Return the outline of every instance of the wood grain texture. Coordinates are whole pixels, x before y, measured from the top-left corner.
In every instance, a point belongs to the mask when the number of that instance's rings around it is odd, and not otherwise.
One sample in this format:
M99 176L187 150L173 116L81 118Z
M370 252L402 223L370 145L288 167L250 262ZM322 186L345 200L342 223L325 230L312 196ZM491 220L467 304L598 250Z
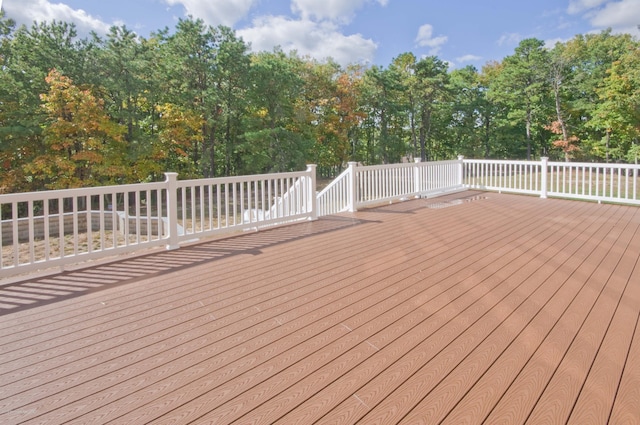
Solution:
M625 229L620 238L620 243L614 245L593 275L595 279L606 283L571 343L563 358L528 419L526 423L535 424L549 424L561 422L565 422L575 407L575 402L582 388L593 363L596 354L606 333L610 326L610 322L625 288L629 275L628 270L624 270L622 275L614 273L620 264L625 251L628 247L631 239L636 232L631 229Z
M612 279L623 281L625 286L605 335L602 339L596 356L589 370L587 378L583 385L578 398L568 422L570 424L601 423L609 422L611 412L632 340L634 331L629 324L636 321L640 311L640 272L639 267L640 256L633 253L640 253L640 234L636 231L625 251L622 255L617 267L621 273L615 273Z
M263 424L442 423L452 424L605 423L639 424L640 378L640 266L640 209L629 207L465 191L439 198L398 203L286 227L196 243L176 251L158 252L0 286L0 301L13 305L0 314L0 424L50 424L213 423Z
M553 257L559 263L559 267L552 263L547 263L545 267L557 267L548 278L548 284L557 287L556 291L540 309L531 321L479 378L474 384L467 387L467 393L445 417L442 423L451 424L469 424L482 422L496 405L541 345L543 341L582 288L582 286L572 284L573 273L578 269L585 273L594 270L598 263L590 261L602 255L592 246L586 245L580 237L576 237L572 242ZM602 242L606 235L610 233L616 217L609 217L609 225L600 224L599 228L593 237L595 242L599 238ZM596 247L604 249L601 241ZM586 222L583 224L594 225Z
M636 317L635 328L629 351L625 360L622 375L610 416L610 423L630 425L633 424L640 424L640 409L636 409L640 404L640 315ZM630 301L639 304L639 300L640 290L638 290ZM634 281L640 282L640 276ZM637 276L636 272L633 276Z
M491 250L492 255L481 254L481 258L487 260L481 270L471 270L475 279L465 278L462 282L463 286L468 284L471 289L461 297L449 297L442 305L437 314L418 324L416 336L412 339L406 338L394 343L401 347L415 346L425 340L426 336L433 335L433 329L457 319L463 323L472 323L487 307L485 303L498 299L511 290L500 275L507 270L517 270L519 266L527 266L528 260L520 251L506 247L499 250ZM381 358L392 365L390 369L369 370L362 367L363 378L367 376L374 381L364 387L350 389L358 396L346 400L344 404L323 418L323 422L350 423L359 417L349 414L350 410L361 411L362 405L373 406L387 394L382 388L393 388L392 381L404 382L404 375L416 372L407 365L397 366L398 373L394 372L393 361L402 361L395 356L402 356L407 352L407 348L402 348L391 354L388 349L380 353ZM335 387L323 391L324 397L330 397L338 391L339 385L343 385L345 379L341 379ZM561 228L550 228L546 234L550 237L562 237ZM524 233L520 236L529 243L536 245L535 239ZM432 346L426 349L418 347L419 355L437 350ZM327 405L322 400L320 395L316 395L313 400L320 405ZM290 417L284 417L282 423L287 423ZM459 330L453 330L452 335L457 336ZM363 379L351 379L357 384ZM316 409L315 415L323 414L320 410ZM407 363L419 365L421 361ZM544 237L544 234L537 234L538 238ZM428 305L424 305L427 310L431 310ZM529 267L536 267L532 262ZM376 380L384 384L377 384Z

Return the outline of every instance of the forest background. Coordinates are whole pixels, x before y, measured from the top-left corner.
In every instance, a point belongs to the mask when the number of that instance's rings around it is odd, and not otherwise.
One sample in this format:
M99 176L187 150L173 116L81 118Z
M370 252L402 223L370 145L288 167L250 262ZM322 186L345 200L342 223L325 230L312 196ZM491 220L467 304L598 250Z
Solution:
M603 32L576 36L549 49L541 39L523 39L513 53L498 62L488 62L479 70L471 66L452 70L438 56L416 57L411 53L400 53L388 66L340 65L329 59L320 61L278 49L255 53L230 27L212 27L195 18L180 19L173 30L161 29L144 39L124 26L113 26L106 36L79 37L73 24L54 21L19 27L0 13L0 193L6 193L162 180L166 171L178 172L181 179L302 170L308 162L317 164L321 176L330 177L341 171L349 160L369 164L448 159L461 155L471 158L531 159L541 156L568 161L637 162L640 151L640 42L630 35Z

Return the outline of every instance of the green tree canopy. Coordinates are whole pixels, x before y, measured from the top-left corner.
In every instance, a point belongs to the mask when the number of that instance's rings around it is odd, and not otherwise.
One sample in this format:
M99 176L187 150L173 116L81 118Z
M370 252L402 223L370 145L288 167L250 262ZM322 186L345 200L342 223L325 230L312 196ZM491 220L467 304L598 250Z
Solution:
M334 175L350 161L372 164L396 162L418 157L424 160L448 159L458 155L491 158L529 158L549 154L553 159L596 161L636 161L639 153L639 40L609 31L579 36L548 49L540 39L525 39L505 59L486 63L479 72L475 67L457 68L435 56L417 58L412 52L399 53L388 66L352 64L343 67L330 60L317 60L277 49L255 53L230 27L212 27L195 18L180 19L173 29L160 29L145 39L124 26L114 26L103 36L79 37L73 24L54 21L19 27L0 13L0 192L13 192L72 186L162 179L164 171L178 171L181 177L207 177L304 169L306 162L318 163L320 172Z

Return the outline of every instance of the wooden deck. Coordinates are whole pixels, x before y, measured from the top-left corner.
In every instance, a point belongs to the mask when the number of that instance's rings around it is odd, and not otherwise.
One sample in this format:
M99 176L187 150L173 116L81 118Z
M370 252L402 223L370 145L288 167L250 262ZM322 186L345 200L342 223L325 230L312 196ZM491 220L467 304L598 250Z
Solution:
M232 237L60 274L0 286L0 423L143 424L227 423L252 424L419 424L640 424L640 208L477 192L465 192L441 198L411 201L272 230Z

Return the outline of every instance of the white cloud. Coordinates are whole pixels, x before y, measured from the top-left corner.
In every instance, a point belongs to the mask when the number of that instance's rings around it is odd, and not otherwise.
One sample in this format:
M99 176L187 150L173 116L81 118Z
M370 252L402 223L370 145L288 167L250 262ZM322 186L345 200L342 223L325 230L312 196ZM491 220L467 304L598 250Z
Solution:
M630 27L634 27L640 23L640 0L623 0L614 2L607 4L602 8L589 15L589 19L591 24L597 27L610 27L614 29L620 29Z
M373 2L374 0L291 0L291 11L298 14L304 19L329 20L344 23L349 22L353 17L355 11L361 8L367 3ZM385 7L389 0L375 0L374 1Z
M550 50L551 50L559 43L565 43L570 40L568 39L559 38L556 38L552 39L548 39L544 41L544 48Z
M51 22L54 20L75 23L79 36L85 36L94 31L99 34L105 34L112 25L120 25L116 22L112 23L106 23L99 18L90 15L82 9L74 9L63 3L52 3L47 0L4 0L3 7L7 17L14 19L19 24L23 24L29 27L35 21L39 23L44 21Z
M185 10L185 15L191 15L195 18L201 18L206 24L215 26L218 25L232 26L247 15L251 9L258 0L167 0L163 0L169 5L182 5Z
M482 57L476 55L468 54L463 56L456 58L456 62L459 63L472 62L476 62L482 60Z
M570 0L567 10L568 14L578 14L597 7L604 3L610 0Z
M498 39L497 43L499 46L508 45L517 45L523 38L521 34L515 33L507 33L509 34L504 34Z
M420 47L431 47L430 54L435 56L439 51L443 44L447 42L448 38L445 36L441 36L433 37L433 26L429 24L425 24L420 27L417 34L415 41Z
M249 28L236 31L245 41L250 42L253 51L271 51L274 47L279 46L286 52L295 50L302 56L308 56L321 60L330 57L343 66L352 63L367 63L373 60L377 46L372 40L366 39L361 34L345 35L340 33L335 25L330 23L318 23L307 19L295 20L280 16L263 16L253 20L253 25Z
M588 20L593 27L598 29L611 28L616 33L627 33L639 35L638 25L640 22L640 0L571 0L567 12L570 14L581 14L584 19Z

